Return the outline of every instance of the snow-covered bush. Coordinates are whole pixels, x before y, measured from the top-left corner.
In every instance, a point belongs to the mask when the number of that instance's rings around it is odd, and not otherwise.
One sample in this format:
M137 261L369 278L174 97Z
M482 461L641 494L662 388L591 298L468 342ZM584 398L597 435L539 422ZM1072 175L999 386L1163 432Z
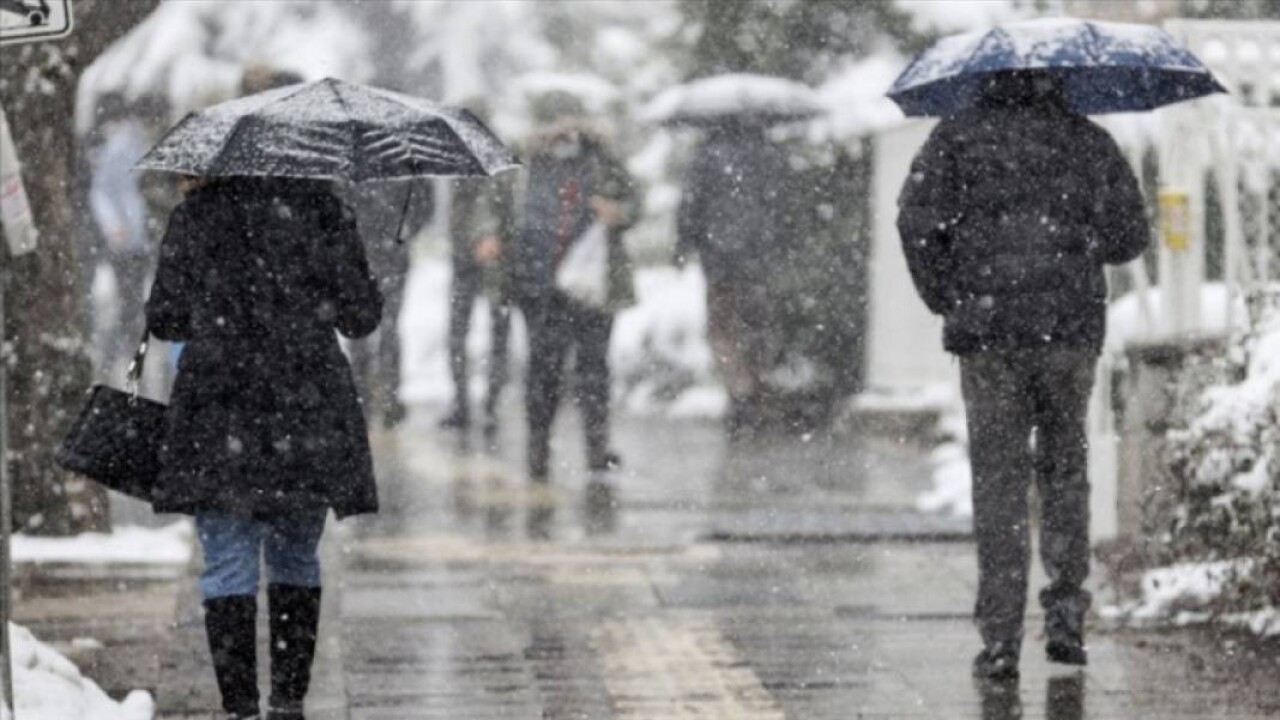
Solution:
M133 691L122 701L114 701L93 681L83 676L74 664L51 647L37 639L25 627L10 623L9 628L11 644L13 679L16 704L16 717L20 720L152 720L155 711L153 698L145 691ZM0 720L8 720L11 716L0 702Z
M1274 301L1280 294L1272 292L1270 302L1254 302L1252 328L1234 339L1225 355L1197 360L1186 378L1217 377L1217 381L1191 388L1166 439L1167 478L1177 503L1168 536L1169 549L1180 561L1233 561L1232 567L1210 609L1224 613L1252 611L1280 607L1280 309Z

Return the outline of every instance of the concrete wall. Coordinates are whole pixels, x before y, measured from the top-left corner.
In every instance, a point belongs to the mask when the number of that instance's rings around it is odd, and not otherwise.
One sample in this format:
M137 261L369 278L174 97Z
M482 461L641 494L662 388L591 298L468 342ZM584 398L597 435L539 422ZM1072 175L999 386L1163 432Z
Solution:
M942 321L930 313L916 293L907 268L896 227L898 194L908 174L910 163L935 124L928 121L912 121L876 135L874 148L873 215L873 237L869 261L869 321L866 376L868 387L873 389L902 390L944 384L953 387L959 397L958 364L942 349Z

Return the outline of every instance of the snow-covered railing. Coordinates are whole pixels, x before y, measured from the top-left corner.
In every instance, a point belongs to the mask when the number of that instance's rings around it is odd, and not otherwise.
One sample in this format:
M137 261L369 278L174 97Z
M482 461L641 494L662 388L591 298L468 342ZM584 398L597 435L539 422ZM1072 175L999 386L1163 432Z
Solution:
M1165 336L1201 334L1206 326L1235 326L1238 302L1225 303L1226 318L1205 318L1199 289L1206 280L1207 203L1209 176L1217 187L1223 237L1223 280L1235 298L1268 282L1275 274L1274 266L1280 254L1280 142L1280 38L1280 22L1170 20L1164 27L1207 64L1231 93L1174 106L1167 111L1160 150L1162 184L1186 192L1192 221L1187 249L1161 246L1160 283L1164 300L1160 329Z

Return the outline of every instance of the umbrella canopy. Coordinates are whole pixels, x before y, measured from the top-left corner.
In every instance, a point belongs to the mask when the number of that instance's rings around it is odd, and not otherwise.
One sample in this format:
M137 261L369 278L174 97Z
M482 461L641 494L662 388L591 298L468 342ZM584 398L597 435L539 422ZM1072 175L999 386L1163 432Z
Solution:
M712 125L733 121L761 124L777 124L808 119L824 113L821 100L812 89L800 83L778 77L750 74L727 74L695 81L668 89L653 99L641 114L642 120L671 125Z
M942 39L914 59L887 93L909 116L947 116L967 109L979 93L984 79L993 73L1024 70L1043 70L1060 78L1072 109L1085 114L1143 111L1226 90L1191 52L1184 48L1162 29L1150 26L1065 19L1046 19L1006 24L987 31L957 35Z
M187 116L138 162L137 168L209 177L260 176L344 180L354 182L436 176L490 176L519 165L511 152L481 121L468 111L377 88L327 79L312 83L285 87L225 102Z

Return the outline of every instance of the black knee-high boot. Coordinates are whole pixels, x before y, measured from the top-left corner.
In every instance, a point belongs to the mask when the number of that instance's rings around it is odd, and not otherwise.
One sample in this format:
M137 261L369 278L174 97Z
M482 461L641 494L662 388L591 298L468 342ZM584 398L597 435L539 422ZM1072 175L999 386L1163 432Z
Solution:
M221 694L223 709L233 718L256 718L260 712L256 660L256 596L244 595L209 599L204 602L206 630L217 683Z
M321 594L320 588L272 584L268 588L271 644L270 649L271 666L270 671L272 687L268 720L303 720L303 703L309 687L318 629Z

